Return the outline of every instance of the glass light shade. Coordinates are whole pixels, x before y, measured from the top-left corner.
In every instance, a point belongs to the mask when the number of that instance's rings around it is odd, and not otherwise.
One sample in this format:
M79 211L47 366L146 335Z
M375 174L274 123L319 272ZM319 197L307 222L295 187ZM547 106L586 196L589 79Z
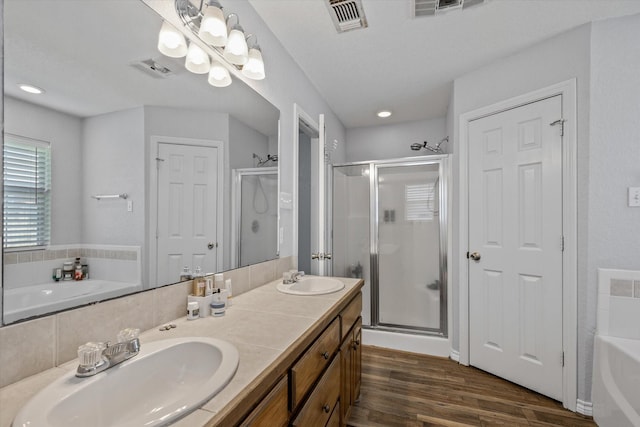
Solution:
M227 42L227 27L222 10L215 6L209 5L206 9L203 16L198 35L205 42L214 46L221 47L225 46Z
M163 54L169 57L177 58L184 57L187 53L187 44L184 35L169 23L164 20L159 34L158 43L158 50Z
M210 71L210 61L209 57L206 52L197 45L195 43L191 43L189 46L187 55L185 63L185 68L190 71L196 74L204 74Z
M255 48L251 48L248 53L248 59L247 63L243 66L242 70L242 74L249 78L256 80L261 80L265 78L265 74L263 58L260 50Z
M225 47L223 55L226 60L235 65L244 65L248 60L248 48L243 31L237 28L233 28L229 33L227 45Z
M208 83L215 87L225 87L230 85L232 81L228 69L221 64L217 61L213 61L208 77Z

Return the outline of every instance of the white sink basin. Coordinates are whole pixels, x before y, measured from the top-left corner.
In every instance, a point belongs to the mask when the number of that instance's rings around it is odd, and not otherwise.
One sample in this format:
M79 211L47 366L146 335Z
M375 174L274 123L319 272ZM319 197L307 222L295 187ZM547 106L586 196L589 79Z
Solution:
M336 292L344 288L344 283L336 279L327 277L311 276L307 276L300 279L296 282L292 284L287 284L279 283L277 286L278 291L289 294L300 295L318 295Z
M164 426L198 408L223 389L235 374L239 360L238 350L232 345L222 340L203 338L177 338L142 344L140 352L137 356L94 376L86 378L76 378L74 370L55 381L35 395L20 411L14 420L12 427L62 426L66 427L147 426Z

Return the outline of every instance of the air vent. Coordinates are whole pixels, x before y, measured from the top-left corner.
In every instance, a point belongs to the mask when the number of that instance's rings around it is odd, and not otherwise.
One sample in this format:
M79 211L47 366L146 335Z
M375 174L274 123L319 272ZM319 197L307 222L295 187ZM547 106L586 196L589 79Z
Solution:
M489 0L413 0L413 9L415 17L422 16L431 16L435 15L463 9L483 3Z
M336 28L339 33L362 28L366 28L368 26L364 11L362 7L361 0L328 0L328 6L332 20Z
M160 79L164 79L173 76L174 72L165 65L161 64L158 60L154 59L147 59L129 64L133 67L154 78Z

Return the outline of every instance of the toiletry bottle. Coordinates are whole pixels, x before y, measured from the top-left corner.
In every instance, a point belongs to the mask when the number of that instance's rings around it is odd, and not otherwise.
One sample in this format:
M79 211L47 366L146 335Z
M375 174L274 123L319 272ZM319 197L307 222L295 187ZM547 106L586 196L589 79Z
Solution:
M180 275L180 277L179 281L181 282L189 280L192 280L193 276L192 276L190 268L188 266L184 266L184 267Z
M63 280L73 280L74 270L73 262L69 261L63 263Z
M214 276L214 288L220 289L221 290L225 288L225 284L224 277L223 273L216 273Z
M198 302L192 301L193 302L188 302L187 307L187 320L194 320L198 318L200 314L199 311L199 306Z
M74 272L73 279L77 281L82 280L83 276L82 267L79 256L78 258L75 258L74 268Z
M231 307L232 305L232 300L233 294L232 287L232 283L231 279L227 279L225 282L225 287L228 293L227 296L227 304L226 302L227 307Z
M199 265L196 269L192 283L192 292L194 296L205 296L205 291L206 283L205 278Z

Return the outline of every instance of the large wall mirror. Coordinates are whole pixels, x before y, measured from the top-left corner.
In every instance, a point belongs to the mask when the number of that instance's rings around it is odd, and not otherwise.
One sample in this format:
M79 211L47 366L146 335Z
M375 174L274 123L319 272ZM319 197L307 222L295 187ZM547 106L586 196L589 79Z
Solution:
M184 267L208 274L277 258L278 110L237 78L226 89L209 86L206 75L195 75L184 69L183 61L165 57L157 51L157 38L163 19L141 1L4 0L4 240L3 324L178 281ZM18 87L24 83L44 89L42 94L27 93Z

